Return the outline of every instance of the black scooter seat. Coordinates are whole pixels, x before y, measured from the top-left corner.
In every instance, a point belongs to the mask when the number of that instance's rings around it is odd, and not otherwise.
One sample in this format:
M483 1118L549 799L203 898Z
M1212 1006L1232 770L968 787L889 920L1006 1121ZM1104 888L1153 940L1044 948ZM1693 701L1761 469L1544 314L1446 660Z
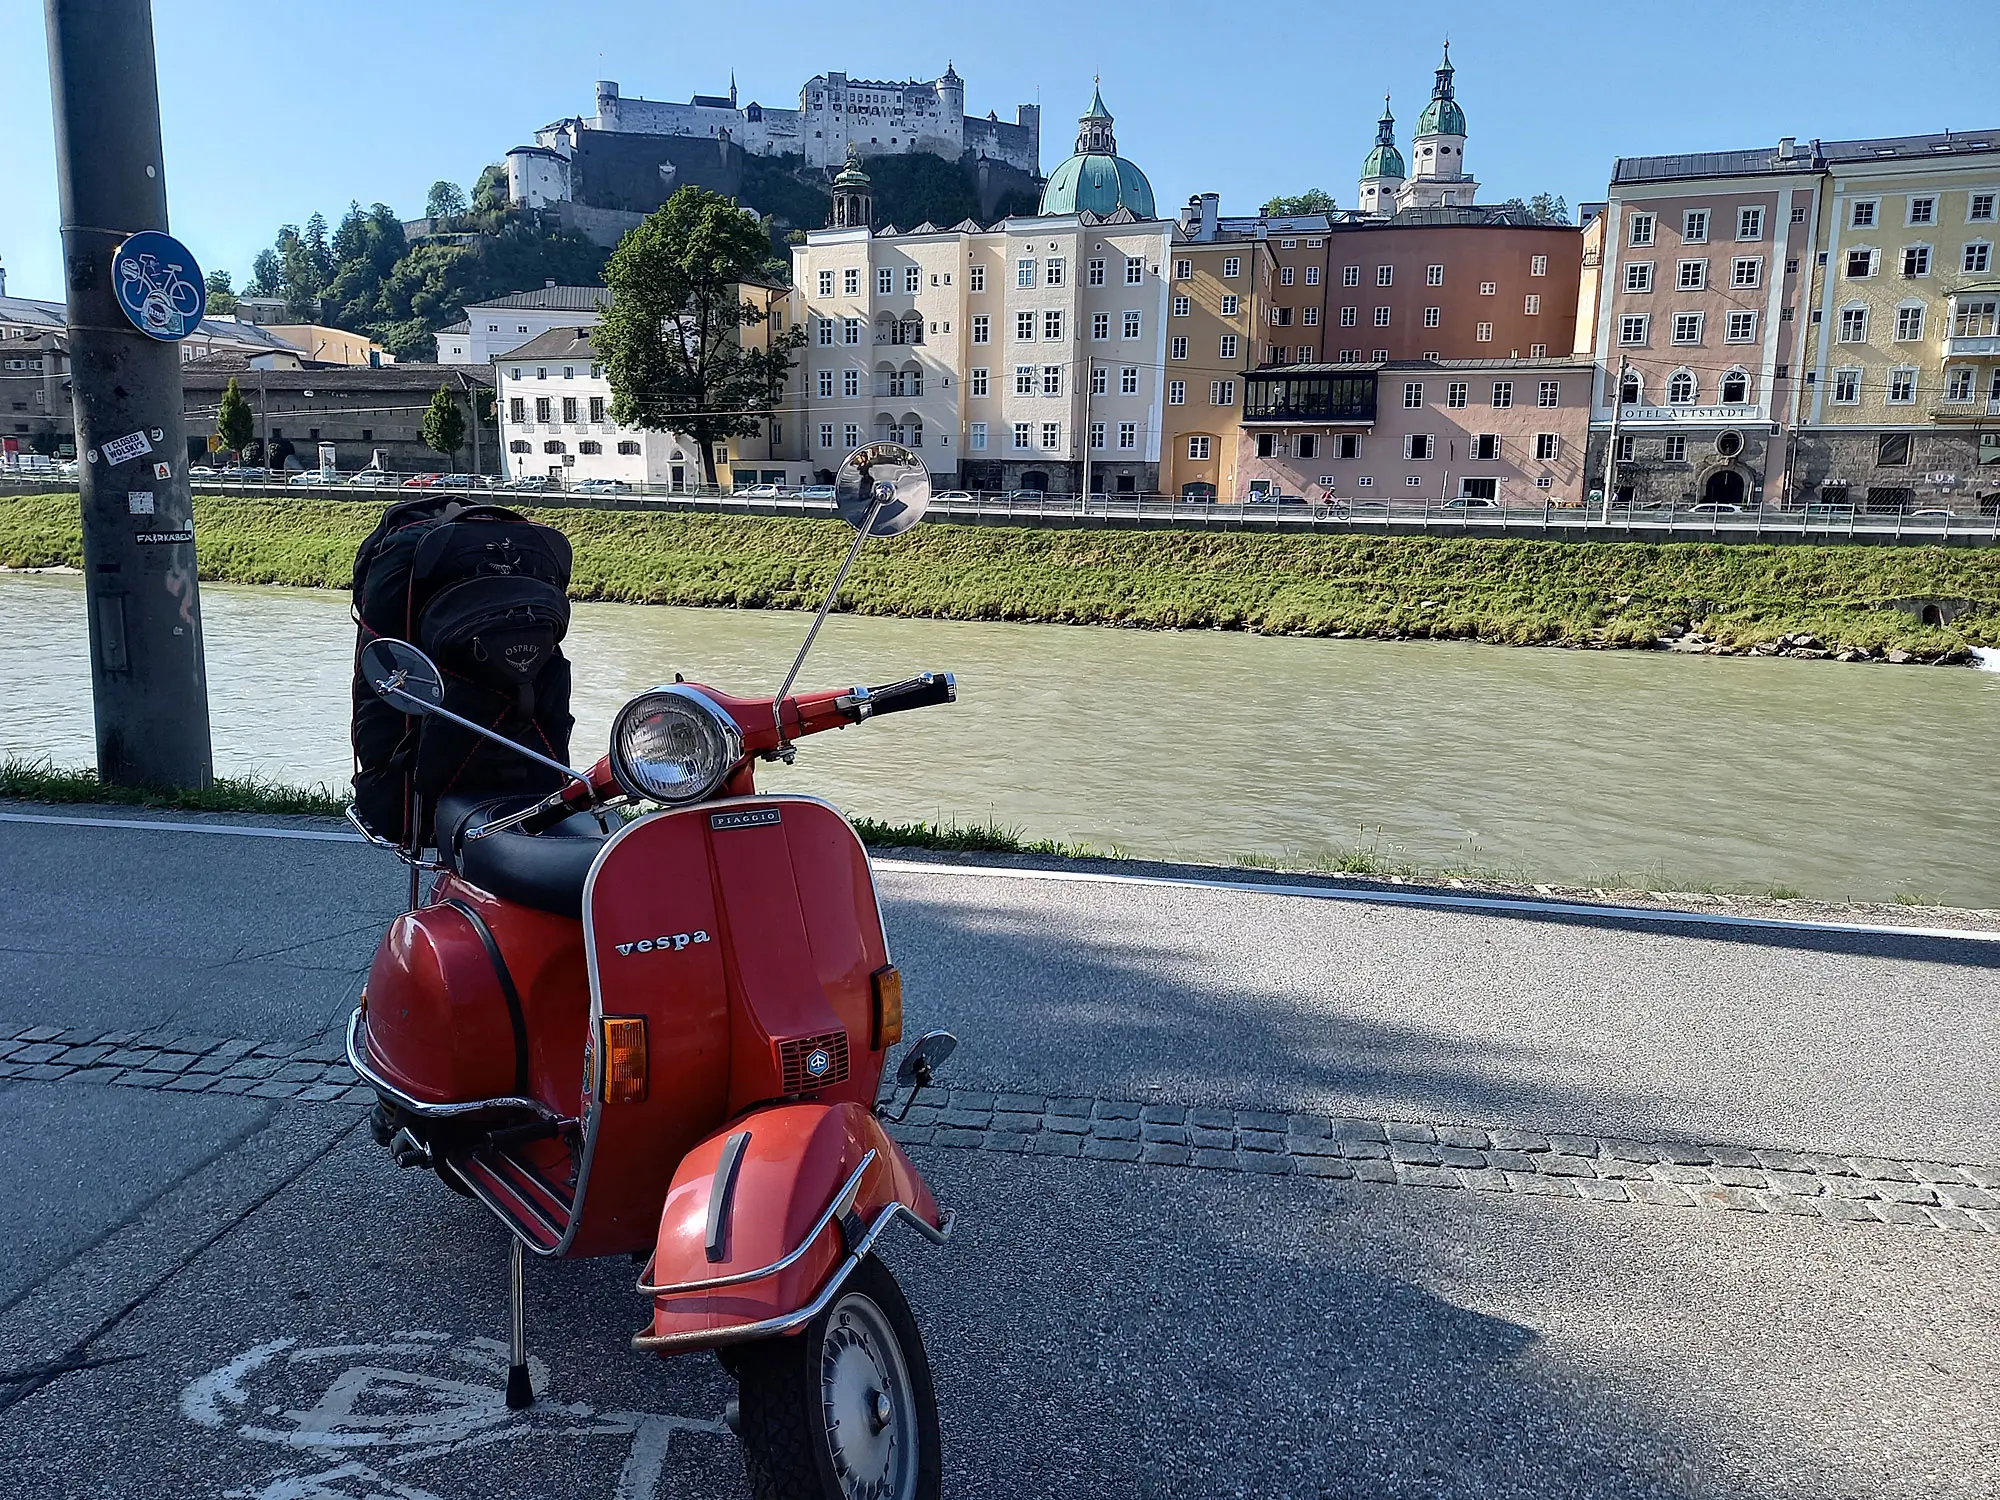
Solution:
M448 868L479 888L503 900L573 919L581 919L583 890L590 869L607 836L594 817L580 812L535 835L508 829L479 839L467 839L466 832L531 806L538 798L518 795L499 797L451 794L441 797L434 817L439 853Z

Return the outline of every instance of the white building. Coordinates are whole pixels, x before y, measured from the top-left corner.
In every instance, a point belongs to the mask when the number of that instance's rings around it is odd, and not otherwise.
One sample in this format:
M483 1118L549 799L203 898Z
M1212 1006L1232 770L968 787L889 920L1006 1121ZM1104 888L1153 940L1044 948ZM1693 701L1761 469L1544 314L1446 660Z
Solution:
M1166 270L1172 224L1119 211L1105 219L1090 212L1011 219L989 230L971 223L890 235L859 227L817 231L793 251L795 296L803 305L809 340L803 354L808 447L815 470L834 470L846 453L864 441L898 441L920 451L939 483L988 490L1034 489L1077 494L1088 462L1091 491L1151 492L1157 488L1168 350Z
M487 365L556 327L592 326L601 319L603 302L609 295L604 287L561 286L551 281L539 290L519 293L467 306L465 318L437 333L437 363L448 365Z

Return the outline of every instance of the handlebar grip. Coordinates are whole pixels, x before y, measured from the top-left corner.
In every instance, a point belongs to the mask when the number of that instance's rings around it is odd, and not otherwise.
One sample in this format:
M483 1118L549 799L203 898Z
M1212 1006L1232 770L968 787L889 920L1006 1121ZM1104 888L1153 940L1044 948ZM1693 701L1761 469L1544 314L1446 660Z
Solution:
M914 678L866 690L866 697L859 700L866 716L874 716L949 703L956 700L955 676L948 672L925 672Z

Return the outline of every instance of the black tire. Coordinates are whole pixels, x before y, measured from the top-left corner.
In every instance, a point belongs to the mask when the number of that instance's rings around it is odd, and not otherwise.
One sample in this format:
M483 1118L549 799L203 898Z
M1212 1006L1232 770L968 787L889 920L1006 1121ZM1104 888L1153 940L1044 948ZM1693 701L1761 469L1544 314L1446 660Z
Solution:
M855 1270L832 1305L799 1335L736 1347L723 1363L739 1384L736 1428L744 1449L747 1474L755 1500L844 1500L853 1495L879 1496L881 1500L938 1500L941 1489L941 1448L934 1388L918 1328L897 1283L883 1264L870 1255ZM882 1373L871 1340L885 1333L894 1336L907 1386L896 1393L876 1392L899 1417L886 1454L877 1455L874 1427L860 1440L859 1457L882 1460L883 1472L841 1475L848 1453L837 1463L838 1434L829 1437L829 1407L851 1389L856 1367ZM915 1450L906 1456L895 1448L893 1437L907 1431Z

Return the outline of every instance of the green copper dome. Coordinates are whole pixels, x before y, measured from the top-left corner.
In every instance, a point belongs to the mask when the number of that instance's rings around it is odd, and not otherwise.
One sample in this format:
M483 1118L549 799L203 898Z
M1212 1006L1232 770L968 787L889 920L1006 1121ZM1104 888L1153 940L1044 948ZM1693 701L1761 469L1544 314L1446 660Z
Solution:
M1436 71L1433 96L1419 117L1415 131L1416 136L1435 135L1466 136L1468 132L1465 114L1454 98L1454 68L1451 62L1447 42L1441 64Z
M1404 179L1408 176L1404 159L1395 144L1394 131L1395 121L1389 107L1389 101L1386 95L1384 112L1378 121L1378 140L1365 159L1361 174L1363 179L1378 178Z
M1101 90L1095 93L1089 110L1081 118L1075 153L1051 172L1038 209L1042 216L1071 214L1086 211L1105 217L1123 207L1142 220L1156 217L1153 192L1147 177L1135 164L1117 154L1112 117L1102 102Z

